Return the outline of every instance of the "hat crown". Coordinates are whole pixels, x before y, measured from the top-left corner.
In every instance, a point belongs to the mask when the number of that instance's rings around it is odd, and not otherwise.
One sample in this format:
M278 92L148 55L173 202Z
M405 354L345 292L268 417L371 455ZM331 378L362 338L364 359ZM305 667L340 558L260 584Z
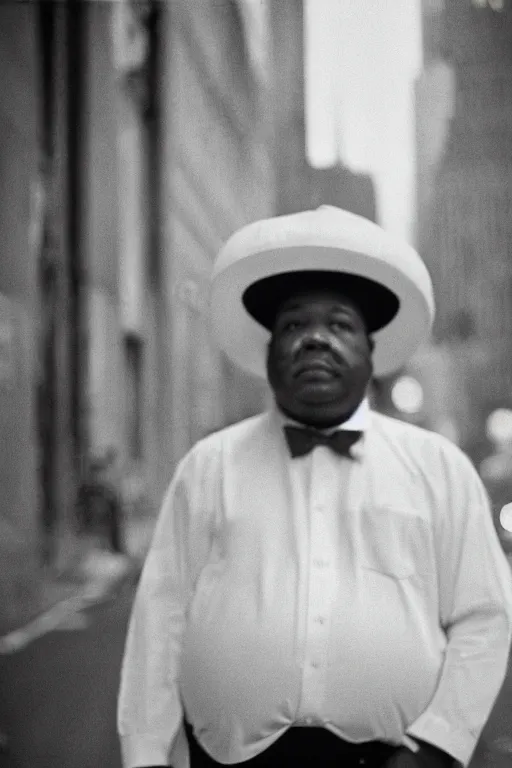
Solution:
M423 262L417 253L409 244L394 237L377 224L361 216L330 205L323 205L316 209L261 220L247 225L233 234L222 248L214 265L213 278L231 264L246 257L284 248L335 248L340 251L357 254L362 253L371 258L382 260L394 265L401 271L409 275L415 282L423 282L433 301L432 287L429 274Z
M316 209L264 219L247 225L240 229L231 236L220 251L214 267L214 275L226 267L235 260L239 260L248 251L253 254L266 251L272 248L311 246L335 247L358 251L362 248L377 253L381 246L382 237L387 234L377 225L365 218L333 206L323 205Z

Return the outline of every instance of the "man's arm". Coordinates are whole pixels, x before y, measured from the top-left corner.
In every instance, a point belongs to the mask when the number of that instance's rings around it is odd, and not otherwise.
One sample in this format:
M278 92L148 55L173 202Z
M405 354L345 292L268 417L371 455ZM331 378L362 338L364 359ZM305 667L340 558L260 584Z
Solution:
M188 768L188 752L183 725L183 715L178 686L178 664L187 609L197 577L208 555L210 544L210 510L213 506L211 483L205 481L204 458L191 452L179 466L162 506L134 602L129 625L121 674L117 719L124 768L141 768L154 765Z
M505 677L511 636L511 609L512 599L510 567L503 553L493 525L486 492L476 472L466 457L455 450L447 459L447 507L440 511L436 534L436 546L438 554L438 581L440 605L440 621L448 640L443 668L435 694L428 708L407 730L408 735L434 745L451 755L464 765L468 763Z

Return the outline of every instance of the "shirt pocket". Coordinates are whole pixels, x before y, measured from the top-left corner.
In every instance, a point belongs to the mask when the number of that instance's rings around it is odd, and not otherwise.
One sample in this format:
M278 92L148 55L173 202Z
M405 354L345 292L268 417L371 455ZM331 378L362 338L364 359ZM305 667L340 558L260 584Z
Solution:
M361 565L363 569L397 580L409 579L415 576L426 576L432 573L432 546L429 525L422 517L406 510L388 506L376 506L371 508L364 508L361 521Z

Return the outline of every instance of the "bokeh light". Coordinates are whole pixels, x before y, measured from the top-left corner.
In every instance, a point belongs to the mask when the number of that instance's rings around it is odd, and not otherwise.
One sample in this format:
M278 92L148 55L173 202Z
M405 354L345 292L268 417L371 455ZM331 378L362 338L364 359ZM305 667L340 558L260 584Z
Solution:
M504 530L512 534L512 503L510 503L505 505L502 509L500 513L500 523Z
M419 413L422 408L424 400L423 390L420 383L411 376L401 376L395 383L392 388L391 394L391 398L394 405L401 412L411 415Z
M512 410L505 408L499 408L492 412L487 419L486 424L486 432L489 439L496 443L507 443L512 442Z

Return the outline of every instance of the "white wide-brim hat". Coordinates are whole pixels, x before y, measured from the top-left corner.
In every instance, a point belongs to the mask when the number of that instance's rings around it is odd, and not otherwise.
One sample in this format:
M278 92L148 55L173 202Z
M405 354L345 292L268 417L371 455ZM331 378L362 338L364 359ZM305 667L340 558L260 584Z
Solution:
M233 234L221 249L214 266L211 289L211 314L213 330L219 345L233 362L246 371L259 376L266 376L266 358L270 331L249 312L245 303L252 287L272 276L290 274L290 284L303 272L338 273L341 281L347 275L348 296L355 278L366 278L370 287L383 286L382 293L396 297L392 318L372 334L375 344L373 356L374 374L378 377L390 374L400 369L429 335L434 317L434 301L431 280L423 261L412 247L387 233L379 226L364 218L331 206L322 206L315 210L267 219L247 225ZM265 302L265 288L258 293L258 301Z

